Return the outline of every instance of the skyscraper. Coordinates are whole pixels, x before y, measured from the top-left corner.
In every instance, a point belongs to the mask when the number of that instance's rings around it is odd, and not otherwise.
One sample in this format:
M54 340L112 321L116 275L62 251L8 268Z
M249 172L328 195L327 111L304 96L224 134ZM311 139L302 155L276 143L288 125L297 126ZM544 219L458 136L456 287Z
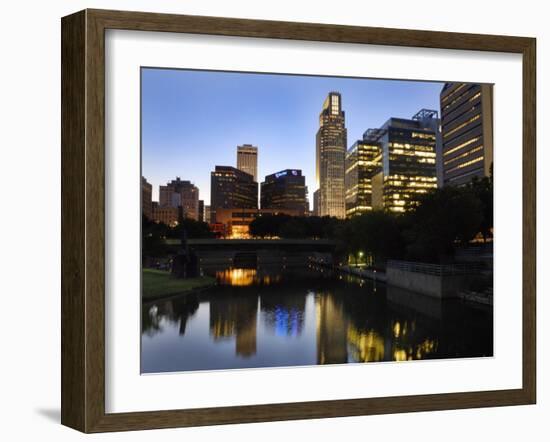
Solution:
M302 174L302 170L292 169L288 169L266 176L265 181L261 183L261 209L286 209L297 210L303 217L309 210L307 198L307 188L305 184L305 178Z
M216 209L222 208L243 209L258 209L258 186L251 175L231 166L215 166L215 170L211 172L211 222L216 222Z
M372 177L375 171L379 169L381 165L381 147L380 143L376 141L377 130L370 129L364 133L363 139L355 142L348 150L346 156L345 192L346 204L346 215L347 217L364 213L368 211L372 210Z
M342 109L341 95L337 92L330 92L324 102L319 118L320 126L316 136L316 179L318 190L318 215L345 218L345 160L347 140L347 131L345 127L345 114Z
M258 149L257 147L249 144L245 144L237 147L237 169L247 173L253 176L254 181L258 182L257 175Z
M484 84L452 83L445 83L440 95L442 122L443 152L442 160L443 176L444 185L463 185L469 183L473 177L490 176L493 157L492 89L492 85Z
M182 181L178 176L175 181L174 179L165 186L159 186L159 205L161 208L170 207L181 207L184 217L198 220L199 216L199 189L189 181L183 180Z
M394 212L404 212L414 207L417 203L420 196L437 187L436 158L437 144L440 120L437 111L433 110L422 109L410 119L391 118L378 130L372 132L373 139L380 143L382 156L380 169L372 177L372 196L373 208L382 208Z

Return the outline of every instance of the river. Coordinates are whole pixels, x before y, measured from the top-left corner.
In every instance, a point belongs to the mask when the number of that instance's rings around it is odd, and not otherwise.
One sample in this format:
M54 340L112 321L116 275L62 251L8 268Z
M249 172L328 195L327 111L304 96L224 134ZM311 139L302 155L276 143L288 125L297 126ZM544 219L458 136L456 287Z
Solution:
M336 274L325 269L316 268L280 269L227 269L214 272L219 285L194 295L184 295L142 305L141 372L146 373L263 367L275 367L452 358L488 357L493 355L493 308L468 304L458 300L438 300L374 282Z

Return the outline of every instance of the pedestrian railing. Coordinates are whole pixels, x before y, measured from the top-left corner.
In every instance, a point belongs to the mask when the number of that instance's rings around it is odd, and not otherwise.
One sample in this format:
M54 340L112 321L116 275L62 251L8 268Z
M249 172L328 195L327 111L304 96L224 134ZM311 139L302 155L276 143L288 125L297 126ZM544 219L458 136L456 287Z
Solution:
M484 265L480 263L458 263L445 265L416 262L389 260L387 263L387 269L391 268L409 272L438 276L461 275L477 273L485 269Z

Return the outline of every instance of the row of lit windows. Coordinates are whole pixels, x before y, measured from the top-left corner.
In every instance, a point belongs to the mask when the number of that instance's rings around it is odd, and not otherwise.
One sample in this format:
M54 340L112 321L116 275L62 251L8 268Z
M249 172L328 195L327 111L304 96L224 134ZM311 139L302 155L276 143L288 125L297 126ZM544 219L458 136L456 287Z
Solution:
M449 103L442 108L444 110L448 109L448 108L453 106L456 102L460 101L465 95L469 93L471 88L467 88L469 89L460 94L456 97ZM451 93L442 99L442 104L448 100L451 97L455 96L457 92L458 92L466 86L466 84L463 84L457 88ZM472 86L473 88L473 85L469 85Z
M479 114L477 114L465 122L459 125L453 129L448 132L444 133L444 138L446 138L461 129L475 121L479 119L482 116Z
M390 176L384 177L384 181L391 180L401 180L408 181L431 182L435 181L438 179L436 177L422 176L412 176L395 174Z
M428 134L424 133L412 132L412 138L418 138L431 140L435 140L436 138L434 134Z
M474 101L476 99L481 96L481 92L479 92L477 93L468 100L470 102Z
M462 94L455 100L453 100L453 102L444 107L444 110L446 110L450 107L456 102L462 99L469 91L468 91L463 94ZM481 92L476 93L476 94L469 98L467 102L470 103L475 100L481 96ZM449 115L452 113L457 112L455 111L459 108L457 107L458 108L449 113Z
M460 99L467 91L461 94L457 97L456 96L457 93L463 89L463 88L467 85L463 83L453 91L446 96L441 100L443 104L444 103L450 99L451 97L455 97L450 103L445 106L445 109L449 107L454 103Z
M413 144L407 143L402 143L392 142L388 144L390 148L397 148L409 150L413 150L420 151L429 152L433 151L434 147L434 144L426 145Z
M444 165L446 165L456 161L460 159L468 156L483 149L483 145L481 145L469 150L469 151L455 157L444 162Z
M402 149L394 149L390 151L390 154L395 154L407 156L416 156L430 158L435 158L436 154L432 151L428 152L424 151L405 151Z
M444 156L448 155L464 147L474 143L478 141L482 137L475 137L454 147L454 148L448 150L444 152Z
M477 113L481 113L481 105L482 104L478 103L470 107L463 109L459 109L455 110L450 114L446 117L442 127L443 132L446 132L447 128L453 125L460 120L466 115ZM452 118L449 117L453 114Z
M457 88L442 99L443 102L447 101L449 98L453 96L466 86L466 83L464 83L457 87Z
M470 166L470 165L483 161L484 157L482 156L479 157L464 163L458 165L451 169L450 169L445 173L450 173L459 169Z

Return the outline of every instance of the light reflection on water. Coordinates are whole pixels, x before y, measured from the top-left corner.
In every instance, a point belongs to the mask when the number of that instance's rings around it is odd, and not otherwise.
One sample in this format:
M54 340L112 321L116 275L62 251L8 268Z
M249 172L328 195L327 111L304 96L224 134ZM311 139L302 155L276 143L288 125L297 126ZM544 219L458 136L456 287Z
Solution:
M215 272L215 277L219 284L237 287L241 287L255 285L270 285L279 282L281 278L281 274L260 273L257 269L235 268L231 268L229 269L221 270Z
M457 301L439 301L394 288L348 277L335 277L325 270L322 274L313 270L286 270L228 269L215 273L219 286L196 295L186 295L144 305L142 311L142 372L156 372L328 364L361 362L400 361L433 358L492 356L492 310L472 307Z

